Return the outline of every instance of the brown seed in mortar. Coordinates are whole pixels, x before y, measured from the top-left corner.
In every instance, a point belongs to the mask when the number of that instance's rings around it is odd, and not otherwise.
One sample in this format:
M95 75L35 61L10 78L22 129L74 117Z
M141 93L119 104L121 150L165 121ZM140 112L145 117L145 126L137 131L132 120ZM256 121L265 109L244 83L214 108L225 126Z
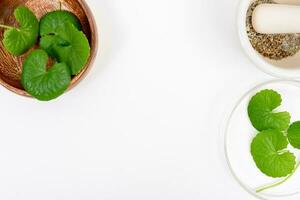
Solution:
M275 60L280 60L287 57L295 55L300 49L300 35L295 33L296 34L261 34L256 32L252 24L252 15L255 8L259 5L265 3L276 3L272 0L257 0L251 4L247 12L246 24L246 28L247 32L250 42L255 50L265 57Z

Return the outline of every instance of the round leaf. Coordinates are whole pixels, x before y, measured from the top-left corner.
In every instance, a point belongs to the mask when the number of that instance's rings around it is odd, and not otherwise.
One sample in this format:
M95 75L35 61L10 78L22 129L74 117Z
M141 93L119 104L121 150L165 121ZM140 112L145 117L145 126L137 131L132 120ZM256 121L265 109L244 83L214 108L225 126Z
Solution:
M277 130L266 130L259 133L253 140L251 144L251 153L255 162L257 167L259 168L261 172L268 176L276 178L284 177L292 173L295 167L296 161L295 155L286 150L288 143L287 138L283 134L283 133Z
M51 34L57 34L58 30L60 29L64 29L67 23L71 23L72 24L79 30L81 30L81 26L80 22L76 16L72 13L67 11L63 11L59 10L60 11L56 11L50 12L43 16L40 22L40 32L41 36L43 36Z
M48 101L54 99L63 94L70 84L71 80L70 72L68 66L64 63L57 63L53 66L47 71L46 67L48 60L48 56L46 52L42 50L35 50L30 54L24 62L22 76L22 83L26 91L34 97L40 100L44 101Z
M24 6L20 6L14 11L14 15L20 26L19 28L9 28L9 29L5 31L4 36L3 42L4 46L11 54L16 55L21 55L30 49L36 42L38 37L39 29L39 23L36 17L28 8Z
M89 42L87 38L82 31L77 30L71 23L67 23L65 27L62 29L57 30L57 34L45 36L41 38L40 45L42 49L43 49L51 55L55 57L59 62L65 62L71 69L72 75L77 75L83 69L87 62L90 55L90 47Z
M288 132L287 136L290 143L294 148L300 149L300 121L296 121L298 122L295 122L291 125L290 126L287 132Z
M281 104L282 100L280 94L273 90L263 90L258 93L254 96L251 99L248 106L248 115L252 124L256 129L260 131L270 129L286 130L288 128L290 121L290 114L287 112L273 112L274 109L279 107Z

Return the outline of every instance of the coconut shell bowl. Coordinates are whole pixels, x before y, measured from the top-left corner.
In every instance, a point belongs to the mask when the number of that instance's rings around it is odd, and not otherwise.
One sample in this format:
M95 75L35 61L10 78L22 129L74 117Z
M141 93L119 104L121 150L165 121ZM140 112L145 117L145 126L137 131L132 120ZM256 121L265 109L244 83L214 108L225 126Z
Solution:
M92 65L97 53L98 36L97 31L96 24L92 13L87 5L84 0L0 0L0 24L3 24L13 26L19 26L15 19L13 13L16 7L23 5L27 6L37 17L39 19L44 15L49 12L60 9L69 11L76 15L81 22L83 31L86 35L89 41L91 49L90 56L88 61L84 68L78 75L74 76L68 90L73 88L86 76ZM0 84L9 90L17 94L24 96L31 97L24 89L21 83L21 77L23 61L27 57L29 53L37 47L32 48L28 52L21 56L14 56L7 52L2 43L4 31L3 29L0 29Z

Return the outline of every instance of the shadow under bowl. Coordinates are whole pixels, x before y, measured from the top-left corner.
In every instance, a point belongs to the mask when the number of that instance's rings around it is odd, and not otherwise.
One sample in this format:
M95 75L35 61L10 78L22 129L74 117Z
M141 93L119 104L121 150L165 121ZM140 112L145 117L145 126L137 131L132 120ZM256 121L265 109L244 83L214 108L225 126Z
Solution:
M73 88L86 76L92 65L97 53L98 47L98 37L96 25L93 15L87 4L86 4L84 0L13 0L15 1L8 0L2 0L0 4L0 24L3 24L11 26L19 26L15 19L13 13L16 7L23 5L27 6L37 17L39 19L44 15L49 12L56 10L58 10L60 6L60 1L62 4L62 10L66 10L71 12L76 15L81 22L83 31L86 35L89 41L91 48L91 53L88 61L83 70L76 76L72 77L72 81L68 89L69 90ZM21 83L21 79L22 69L23 62L31 51L37 48L37 45L28 51L28 52L21 56L14 56L7 52L4 47L2 42L0 42L0 84L11 91L17 94L24 96L31 97L24 89ZM0 40L3 41L4 30L0 30Z

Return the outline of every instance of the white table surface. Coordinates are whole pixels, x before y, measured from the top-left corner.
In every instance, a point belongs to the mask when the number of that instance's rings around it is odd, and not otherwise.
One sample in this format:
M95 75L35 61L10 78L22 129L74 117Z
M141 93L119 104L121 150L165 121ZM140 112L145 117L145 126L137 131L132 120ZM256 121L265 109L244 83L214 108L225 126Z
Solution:
M254 199L238 185L226 168L223 152L220 125L226 113L239 96L256 84L273 78L258 70L247 58L240 47L236 31L235 19L238 0L87 0L94 13L99 28L100 42L100 51L93 69L84 81L73 90L55 101L45 103L17 96L0 86L0 119L1 123L0 146L0 199L7 200L161 200L230 200L235 199L250 200Z

